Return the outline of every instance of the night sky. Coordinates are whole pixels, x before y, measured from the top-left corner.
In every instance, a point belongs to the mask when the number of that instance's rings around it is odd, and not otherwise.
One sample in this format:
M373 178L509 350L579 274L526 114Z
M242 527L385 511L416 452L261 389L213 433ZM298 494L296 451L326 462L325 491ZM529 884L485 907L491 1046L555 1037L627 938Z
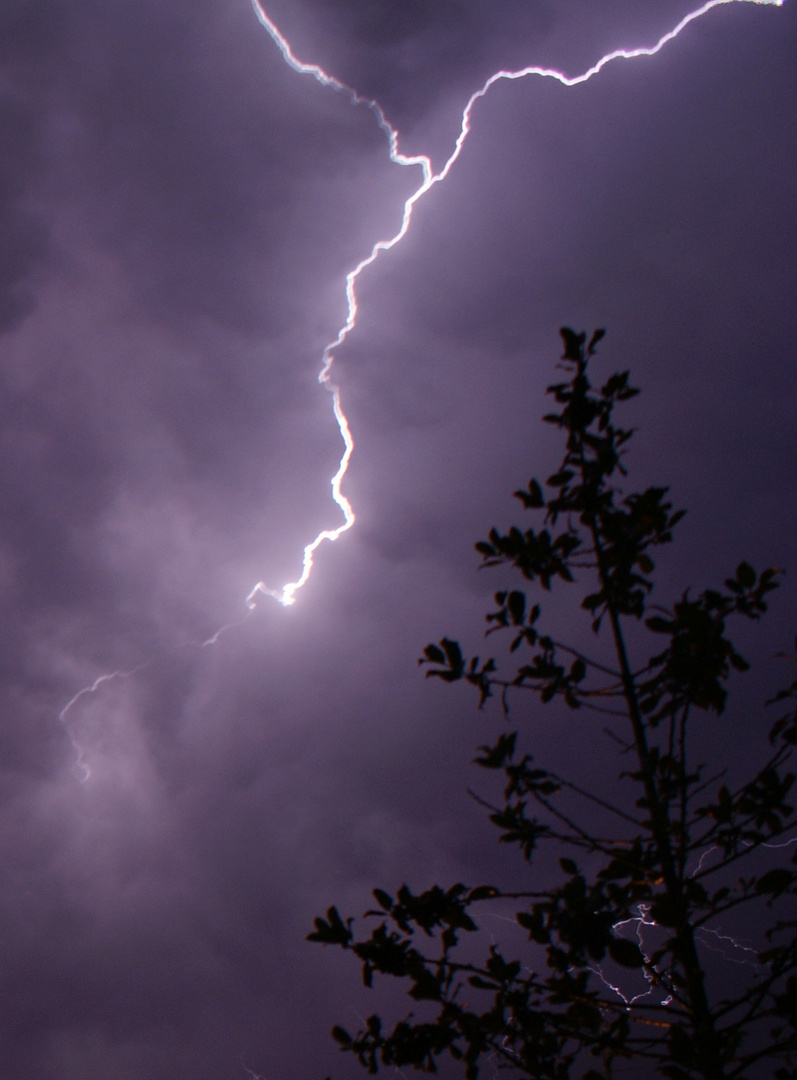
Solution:
M789 569L763 634L738 637L756 666L723 724L722 746L740 761L757 756L767 724L755 704L793 676L770 659L793 642L795 602L797 319L797 4L728 3L709 12L655 57L616 62L580 88L535 78L499 83L473 109L473 130L450 176L418 203L407 238L360 277L358 326L335 356L334 373L357 446L343 487L358 517L354 529L318 550L313 576L289 608L264 595L250 615L244 599L259 579L275 589L299 576L303 545L342 520L328 488L342 451L329 393L316 382L323 351L345 320L344 278L379 238L394 234L421 170L394 165L373 113L288 67L246 0L4 0L0 9L0 591L0 998L0 1076L5 1080L237 1080L358 1076L327 1035L383 1004L345 957L303 942L315 916L333 903L352 915L368 908L371 888L478 882L514 873L465 787L481 782L469 761L503 724L498 710L478 714L472 695L421 679L415 662L425 644L446 634L483 653L483 616L507 575L477 572L473 542L524 517L511 492L558 461L556 434L539 423L560 346L558 327L606 328L597 375L628 367L644 394L627 411L639 430L629 462L635 486L664 482L689 513L661 564L660 601L724 579L740 559ZM407 154L428 154L438 169L451 153L466 100L495 70L541 64L577 75L614 48L651 45L695 6L679 0L264 0L295 53L381 103ZM534 749L601 785L583 733L556 712L519 710ZM553 622L568 623L555 595L545 609Z

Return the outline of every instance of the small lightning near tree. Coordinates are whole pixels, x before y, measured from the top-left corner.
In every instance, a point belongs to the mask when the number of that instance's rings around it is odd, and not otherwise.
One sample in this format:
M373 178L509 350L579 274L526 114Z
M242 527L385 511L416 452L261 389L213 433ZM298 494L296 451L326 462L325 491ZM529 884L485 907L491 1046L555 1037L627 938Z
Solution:
M290 45L258 0L252 0L254 11L259 21L275 42L287 64L300 74L312 75L321 85L346 94L354 105L361 105L372 111L388 142L390 160L400 166L420 167L422 180L418 188L405 202L400 228L393 236L375 241L371 251L346 275L345 288L347 311L346 318L337 335L324 349L318 380L332 393L333 411L344 447L337 471L330 481L333 499L343 513L343 522L336 528L323 530L304 548L301 574L298 579L279 588L272 588L260 581L252 588L246 599L247 608L254 609L259 595L269 595L285 606L294 604L297 592L307 583L312 571L315 553L323 542L336 540L354 525L356 518L352 506L341 490L354 448L353 436L341 403L340 388L331 380L334 355L355 327L357 318L357 281L364 270L375 262L381 252L389 250L401 241L408 231L415 205L435 185L446 179L462 151L471 128L473 106L498 82L536 76L553 79L568 87L573 87L589 81L612 61L654 56L693 22L718 6L734 3L752 3L761 6L782 6L784 0L709 0L685 16L653 45L631 49L617 49L605 55L586 71L576 76L568 76L561 71L532 65L516 70L501 70L492 74L480 88L472 94L462 112L460 130L452 152L441 169L435 173L429 156L424 155L406 156L399 151L399 132L390 123L378 102L365 96L328 73L318 65L301 61L295 55Z

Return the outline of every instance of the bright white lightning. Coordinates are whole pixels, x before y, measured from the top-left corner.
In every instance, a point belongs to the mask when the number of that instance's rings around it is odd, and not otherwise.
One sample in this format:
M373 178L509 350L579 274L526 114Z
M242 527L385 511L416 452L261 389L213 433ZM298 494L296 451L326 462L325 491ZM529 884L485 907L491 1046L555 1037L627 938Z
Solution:
M658 925L650 916L650 905L644 904L637 905L638 915L619 921L612 926L615 934L620 928L633 925L637 945L645 960L646 965L642 972L644 978L648 985L647 990L630 996L626 995L619 985L615 985L606 977L603 967L591 967L590 969L601 981L605 987L621 998L625 1005L629 1008L638 1001L652 995L656 986L660 972L650 966L650 958L647 953L643 935L643 927L654 927ZM662 1006L668 1006L672 1000L672 995L668 993L658 1004Z
M269 595L285 606L295 603L295 595L306 583L312 571L315 552L324 541L335 541L355 524L355 512L341 488L354 448L354 440L341 403L340 390L331 377L334 355L355 327L357 316L356 284L362 272L376 260L381 252L389 250L401 241L409 229L415 204L436 184L445 180L462 151L471 127L471 114L476 103L499 81L519 79L534 75L555 80L568 87L585 83L614 60L653 56L683 31L689 24L720 5L740 2L780 8L785 0L709 0L689 14L652 46L630 50L618 49L606 55L581 75L570 77L553 69L531 66L515 71L500 71L490 76L481 88L472 94L462 112L460 131L451 154L439 172L434 173L430 157L425 155L407 156L399 151L399 132L389 123L379 103L363 96L316 65L298 61L288 42L257 0L251 0L255 15L279 49L285 62L298 73L310 75L324 86L346 94L354 105L362 105L372 111L388 140L390 161L401 166L419 166L423 182L405 202L400 229L392 237L378 240L367 255L347 274L345 280L346 318L337 335L324 349L318 380L332 393L333 411L344 446L337 471L330 481L333 499L343 513L343 523L336 528L323 530L304 548L301 574L297 580L274 590L259 580L246 597L247 612L243 618L222 626L200 646L212 646L229 630L242 624L256 607L258 594ZM69 730L67 714L84 695L93 693L104 683L117 678L128 678L149 664L150 660L129 671L118 671L102 675L76 693L59 712L59 719L67 731L77 754L77 763L85 781L90 773L81 748Z
M303 62L296 58L288 42L257 0L251 0L256 16L278 47L285 61L298 73L311 75L322 85L347 94L353 104L364 105L372 111L388 139L390 160L401 166L418 165L422 170L423 182L405 202L401 227L394 236L376 242L369 253L346 277L347 317L335 339L324 348L319 380L332 394L334 415L345 447L338 468L331 480L332 497L342 512L345 521L337 528L322 530L304 549L301 575L297 580L273 590L260 580L245 598L250 611L256 606L258 593L272 596L285 606L295 603L295 593L305 585L312 571L315 551L325 540L334 541L354 525L356 519L352 506L340 489L355 446L348 421L342 408L339 388L331 379L334 354L355 327L357 315L356 283L361 273L376 260L380 253L394 247L407 233L415 205L432 186L444 180L459 157L471 128L471 114L474 106L498 81L519 79L534 75L554 79L568 88L585 83L614 60L653 56L679 35L689 24L720 5L739 2L780 7L785 0L708 0L700 7L687 15L652 46L633 49L618 49L604 56L584 73L571 78L554 69L531 66L515 71L499 71L490 76L481 88L472 94L463 111L460 130L452 154L438 173L433 172L431 160L427 155L407 156L399 153L399 133L389 122L377 101L366 98L316 65Z

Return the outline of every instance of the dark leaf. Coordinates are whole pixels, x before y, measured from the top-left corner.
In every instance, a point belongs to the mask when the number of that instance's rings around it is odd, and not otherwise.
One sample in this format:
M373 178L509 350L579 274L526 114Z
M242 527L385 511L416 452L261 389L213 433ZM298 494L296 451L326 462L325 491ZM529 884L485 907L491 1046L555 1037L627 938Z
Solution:
M384 910L389 911L393 908L393 898L383 890L377 888L373 890L373 895L379 904Z
M757 576L753 568L747 562L741 562L737 568L736 573L736 579L741 586L747 590L753 588L757 580Z
M602 340L606 333L605 329L596 329L591 338L587 347L587 352L590 356L594 354L597 344Z
M797 875L786 867L779 867L766 872L756 883L756 891L761 894L780 895L790 889Z
M581 356L581 351L585 341L586 335L583 333L577 334L571 329L567 327L560 328L560 334L563 340L564 350L563 359L577 362Z
M608 948L610 955L615 962L624 967L631 968L638 968L643 966L645 962L644 958L637 944L622 938L612 938L608 943Z
M424 649L424 659L420 660L419 663L429 662L439 664L445 664L445 656L442 650L437 645L429 644Z

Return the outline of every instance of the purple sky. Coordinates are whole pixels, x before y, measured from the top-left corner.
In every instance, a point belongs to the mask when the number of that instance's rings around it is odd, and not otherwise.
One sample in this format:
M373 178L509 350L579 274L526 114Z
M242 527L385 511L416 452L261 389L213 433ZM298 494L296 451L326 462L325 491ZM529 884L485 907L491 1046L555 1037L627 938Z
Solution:
M314 916L332 903L359 914L375 885L479 882L505 868L481 812L465 795L474 748L496 731L497 714L478 715L471 697L422 680L414 663L424 644L447 633L476 648L492 592L509 579L476 574L472 542L522 516L510 492L557 460L558 443L539 423L563 325L608 328L599 370L629 367L644 393L635 407L634 483L668 483L689 513L662 565L662 603L688 585L718 582L742 558L791 568L765 634L747 650L764 665L739 699L755 703L786 677L766 659L793 640L797 486L794 412L797 387L797 7L730 3L706 14L656 57L616 63L578 89L532 78L498 85L474 108L472 133L449 178L418 204L408 237L361 277L359 322L334 364L357 447L343 487L359 518L352 532L319 550L313 575L290 609L263 597L253 615L206 649L200 643L246 613L244 598L259 578L276 588L300 574L302 545L341 520L328 489L342 449L328 393L316 383L322 351L345 319L344 277L379 237L393 234L421 171L392 166L373 114L288 68L246 0L5 0L0 9L0 487L1 682L0 1077L18 1080L246 1080L245 1067L267 1080L357 1076L326 1034L381 1003L361 989L354 964L303 942ZM429 153L438 168L450 154L467 97L496 69L543 63L576 75L614 48L652 44L696 4L625 0L275 0L265 8L300 55L381 102L408 153ZM589 775L583 733L534 713L534 745ZM743 754L764 722L737 709L724 723ZM113 670L135 673L103 684L58 715L80 689Z

